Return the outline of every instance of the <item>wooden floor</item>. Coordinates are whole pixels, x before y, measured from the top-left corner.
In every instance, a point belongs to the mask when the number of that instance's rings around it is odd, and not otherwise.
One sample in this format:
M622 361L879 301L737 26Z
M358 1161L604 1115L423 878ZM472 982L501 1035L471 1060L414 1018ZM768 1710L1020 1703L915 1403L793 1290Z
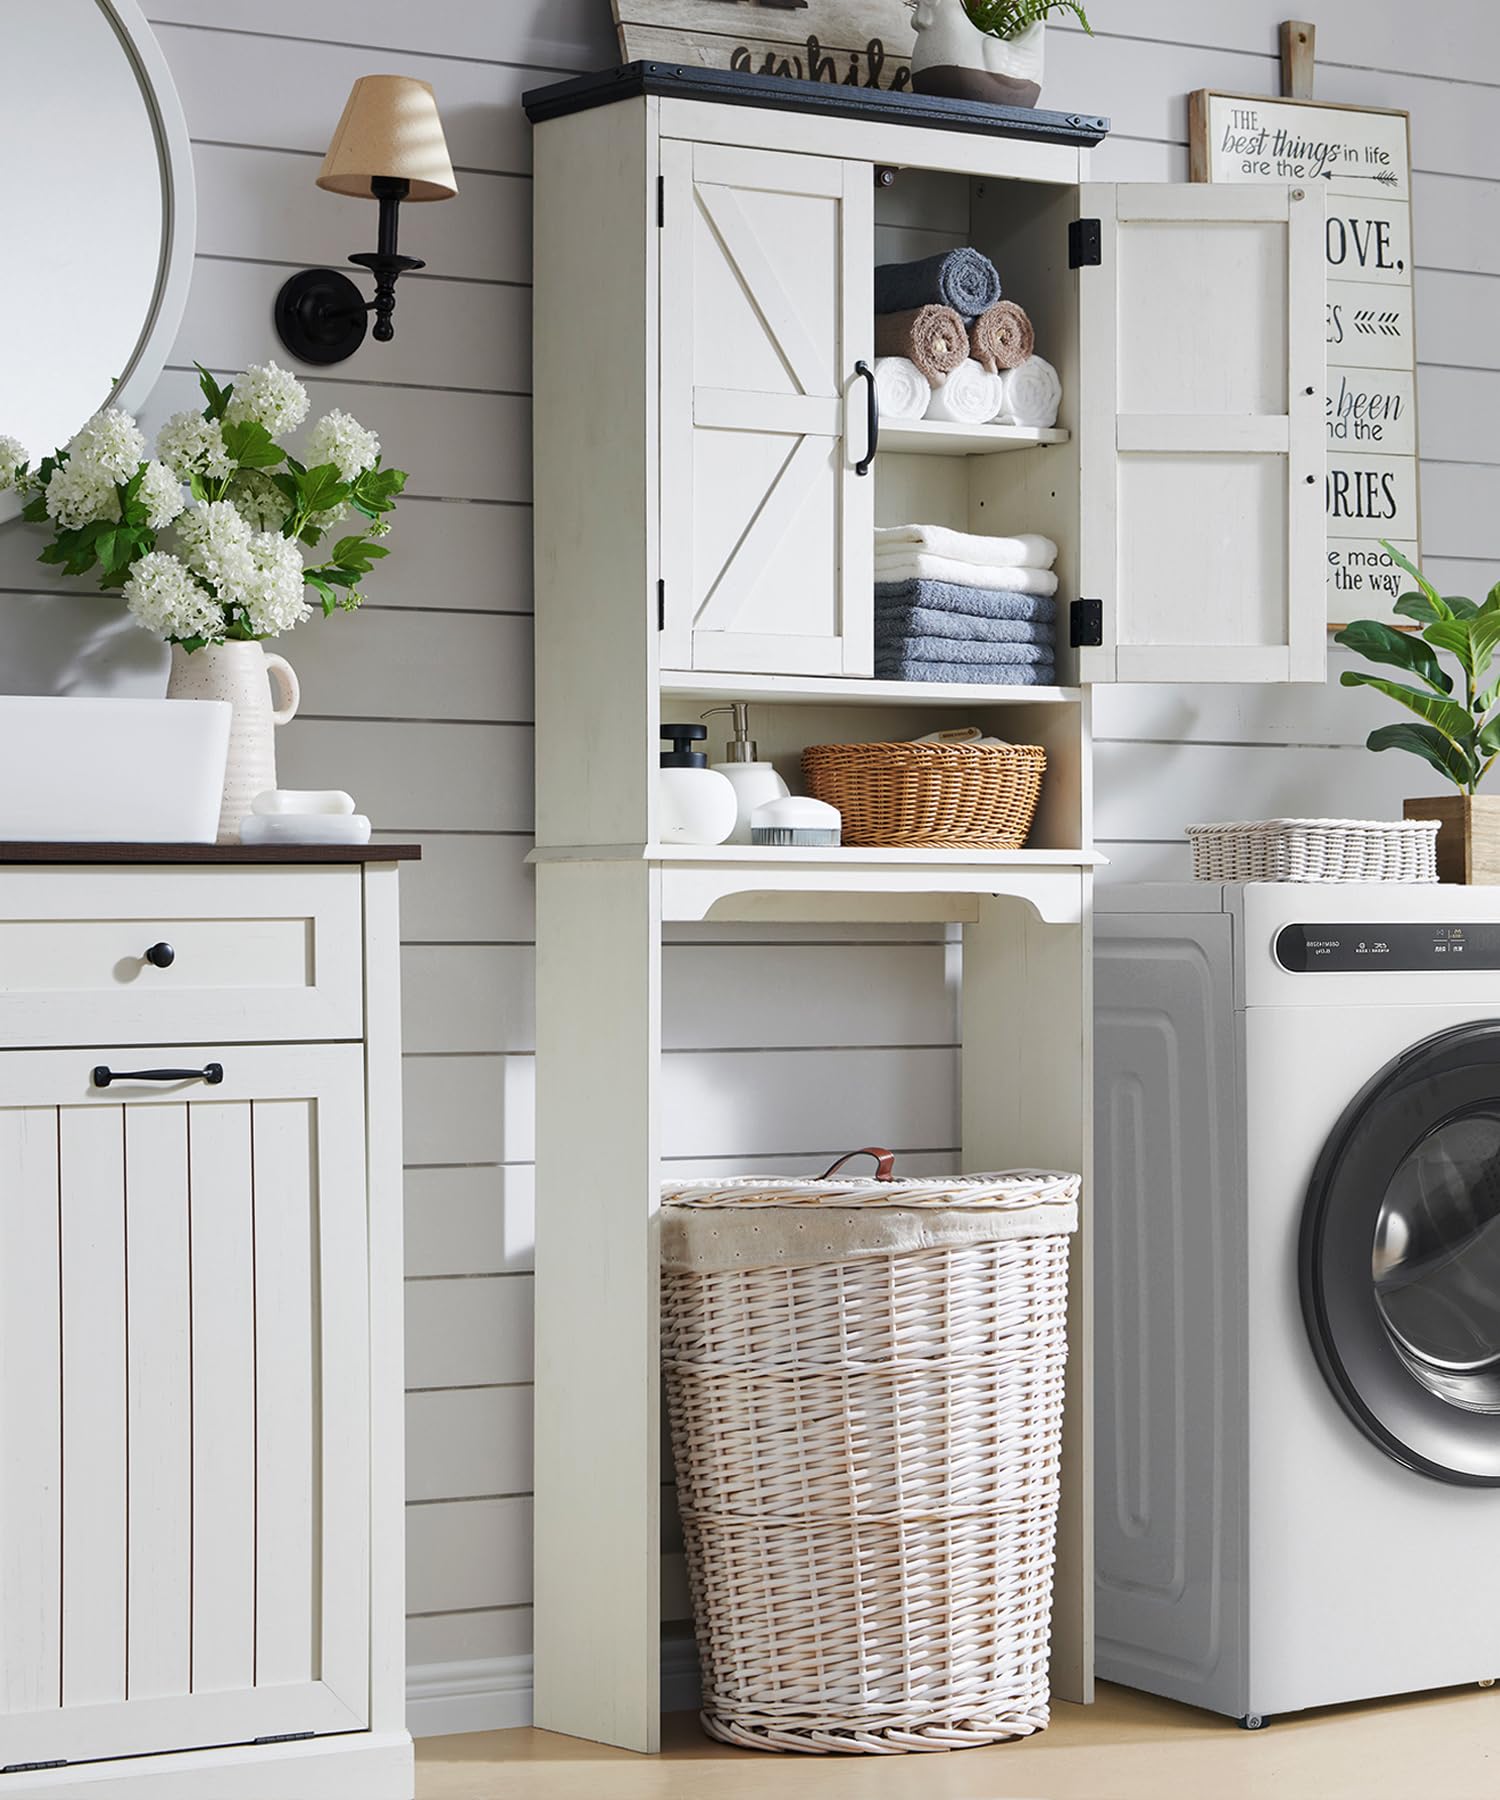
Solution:
M704 1739L692 1714L671 1715L666 1724L664 1755L649 1760L532 1729L421 1740L417 1745L418 1800L811 1800L1495 1800L1500 1793L1500 1690L1459 1689L1423 1698L1326 1710L1287 1718L1253 1734L1212 1715L1104 1685L1093 1708L1056 1705L1052 1727L1034 1739L996 1749L882 1758L797 1758L729 1750Z

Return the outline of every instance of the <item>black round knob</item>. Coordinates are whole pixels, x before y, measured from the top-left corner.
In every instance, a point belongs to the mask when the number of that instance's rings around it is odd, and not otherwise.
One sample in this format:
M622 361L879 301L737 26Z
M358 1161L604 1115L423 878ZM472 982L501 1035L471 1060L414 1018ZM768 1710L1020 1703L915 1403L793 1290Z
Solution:
M171 943L159 942L150 947L145 953L145 960L157 968L165 969L171 966L175 960L176 953Z

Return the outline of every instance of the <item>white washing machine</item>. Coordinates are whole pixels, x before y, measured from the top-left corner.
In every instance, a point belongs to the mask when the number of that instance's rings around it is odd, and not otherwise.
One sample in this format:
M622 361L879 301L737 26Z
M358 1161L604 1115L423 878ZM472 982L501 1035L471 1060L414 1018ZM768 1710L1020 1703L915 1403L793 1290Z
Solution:
M1488 1680L1500 1674L1500 889L1383 885L1193 884L1100 888L1096 921L1096 1169L1097 1669L1101 1676L1256 1723L1290 1710Z

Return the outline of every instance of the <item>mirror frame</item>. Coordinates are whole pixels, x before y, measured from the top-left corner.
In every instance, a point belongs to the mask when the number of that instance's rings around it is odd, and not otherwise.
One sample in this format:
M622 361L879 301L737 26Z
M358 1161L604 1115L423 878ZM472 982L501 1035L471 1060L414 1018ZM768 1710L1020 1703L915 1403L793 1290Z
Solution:
M158 151L163 227L155 290L130 358L116 386L99 401L99 408L114 405L137 415L160 377L182 321L191 279L196 243L196 194L192 149L186 119L167 59L137 0L94 0L119 39L147 103ZM0 524L19 515L20 503L13 491L0 495ZM50 454L55 445L32 446L35 455ZM73 432L86 422L77 420Z

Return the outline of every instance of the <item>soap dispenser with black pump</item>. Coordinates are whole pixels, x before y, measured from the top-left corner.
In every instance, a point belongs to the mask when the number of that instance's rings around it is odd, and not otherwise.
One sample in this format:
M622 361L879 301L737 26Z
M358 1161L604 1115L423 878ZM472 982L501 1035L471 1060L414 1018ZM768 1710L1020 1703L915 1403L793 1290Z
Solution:
M739 809L735 788L725 776L709 767L706 753L693 747L707 739L707 728L701 724L662 723L659 734L672 748L661 751L658 781L658 838L664 843L715 845L725 842L735 828Z
M771 762L758 760L758 744L749 736L748 704L741 700L726 705L710 708L699 716L705 719L720 713L732 714L732 735L726 743L723 759L710 765L712 770L724 776L734 787L738 809L736 823L728 841L743 844L752 843L751 820L756 808L768 801L786 797L790 790Z

